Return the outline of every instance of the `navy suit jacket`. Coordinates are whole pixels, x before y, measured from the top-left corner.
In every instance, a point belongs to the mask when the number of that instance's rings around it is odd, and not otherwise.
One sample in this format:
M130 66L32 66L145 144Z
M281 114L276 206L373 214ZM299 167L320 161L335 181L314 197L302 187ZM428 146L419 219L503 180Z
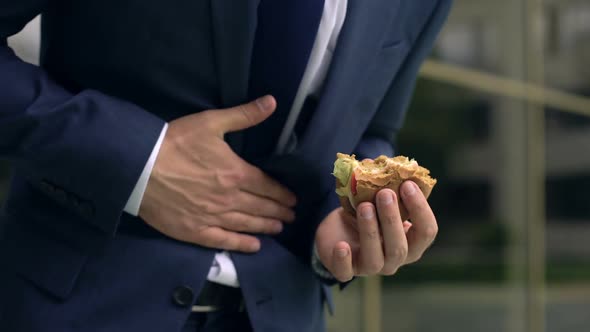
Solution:
M177 286L186 285L198 293L206 278L215 250L174 241L159 234L139 219L123 213L124 206L152 150L165 121L207 109L228 107L247 102L248 74L256 22L256 9L260 0L7 0L0 2L0 157L10 160L15 167L11 187L2 211L0 331L179 331L191 309L175 305L170 297ZM297 221L277 237L261 236L262 250L254 255L232 253L252 324L256 331L322 331L324 323L322 305L328 297L327 288L309 267L315 229L324 216L337 206L331 169L336 152L354 152L362 156L392 154L395 134L401 126L417 73L449 11L451 0L349 0L349 10L321 98L296 148L283 155L250 160L293 190L298 196ZM16 57L6 43L6 38L18 32L30 19L43 12L41 67L26 64ZM239 133L226 138L239 155L247 136Z

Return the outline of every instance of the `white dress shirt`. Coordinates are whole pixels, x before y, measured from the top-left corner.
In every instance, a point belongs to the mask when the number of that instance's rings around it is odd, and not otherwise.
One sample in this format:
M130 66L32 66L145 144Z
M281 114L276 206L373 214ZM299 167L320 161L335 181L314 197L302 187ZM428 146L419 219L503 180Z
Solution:
M287 120L280 136L275 150L277 154L283 153L291 135L304 102L308 96L318 94L324 83L341 30L345 20L347 7L347 0L325 0L324 9L316 37L304 75L300 84ZM149 179L168 126L166 123L158 140L126 205L124 211L132 215L137 216ZM216 254L208 275L207 280L228 286L239 287L237 272L228 252L224 251Z

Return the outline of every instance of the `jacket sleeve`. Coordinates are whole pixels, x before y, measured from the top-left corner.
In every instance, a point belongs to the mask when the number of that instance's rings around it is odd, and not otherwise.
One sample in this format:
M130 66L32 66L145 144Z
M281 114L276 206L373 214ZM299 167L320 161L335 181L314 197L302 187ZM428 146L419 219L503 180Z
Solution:
M416 39L410 52L396 77L390 85L387 93L382 101L376 114L372 120L366 132L364 137L378 138L390 142L395 149L396 136L404 121L405 116L414 91L416 81L420 67L433 48L434 43L443 25L447 18L451 8L452 0L440 0L427 22L425 26Z
M360 158L373 158L382 154L392 156L395 150L395 137L403 121L409 103L413 94L415 84L419 69L422 63L429 54L436 38L449 13L452 0L441 0L428 19L422 30L418 35L400 71L391 84L377 112L354 152ZM318 209L317 219L312 233L315 234L315 230L323 218L334 209L340 206L337 197L332 191L325 199ZM308 250L303 257L312 257L314 235L308 239Z
M27 22L44 10L50 0L7 0L0 3L0 158L10 160L20 174L25 176L32 185L60 204L78 214L84 222L106 233L114 233L124 207L146 163L164 125L164 121L135 105L93 90L86 90L73 94L54 82L42 68L22 62L7 45L7 38L21 30Z

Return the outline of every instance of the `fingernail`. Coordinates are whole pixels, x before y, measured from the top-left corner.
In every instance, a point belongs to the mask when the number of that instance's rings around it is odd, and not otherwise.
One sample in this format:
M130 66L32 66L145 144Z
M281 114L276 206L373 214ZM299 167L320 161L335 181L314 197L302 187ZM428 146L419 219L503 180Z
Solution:
M278 233L282 232L283 228L283 224L280 222L276 222L278 223L273 224L272 228L275 233Z
M348 256L348 250L346 249L338 249L337 252L337 256L341 258L343 258L347 256Z
M260 244L259 242L255 242L250 245L251 252L252 251L259 251L260 249Z
M365 219L369 219L373 217L374 216L373 209L369 206L363 206L361 210L361 217Z
M380 193L379 198L379 202L384 205L388 205L392 203L393 201L393 195L391 192L388 191Z
M297 202L297 196L293 194L292 194L288 196L286 200L287 205L292 208L296 206Z
M262 111L268 111L272 110L273 106L273 102L271 97L269 96L263 96L265 97L258 98L256 101L257 104Z
M404 184L403 189L403 194L406 196L411 196L415 194L417 186L413 183L407 183L409 184Z

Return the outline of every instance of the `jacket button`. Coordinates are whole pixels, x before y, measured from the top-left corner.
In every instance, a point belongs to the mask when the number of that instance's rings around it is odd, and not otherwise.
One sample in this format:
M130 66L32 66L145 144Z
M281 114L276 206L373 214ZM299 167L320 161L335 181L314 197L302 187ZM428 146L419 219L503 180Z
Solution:
M194 298L194 293L192 289L190 287L186 286L179 286L174 289L172 298L174 303L179 306L182 307L188 307L192 305Z

